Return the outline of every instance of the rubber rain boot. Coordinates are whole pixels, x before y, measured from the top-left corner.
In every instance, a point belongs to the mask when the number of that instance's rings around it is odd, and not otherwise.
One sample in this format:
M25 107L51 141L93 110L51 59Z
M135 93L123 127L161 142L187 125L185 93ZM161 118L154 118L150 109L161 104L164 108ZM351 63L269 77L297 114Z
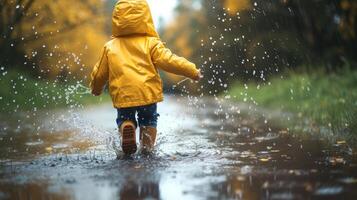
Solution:
M136 130L135 124L131 121L125 121L121 124L120 129L121 139L121 143L122 149L125 154L133 154L137 151L136 138L135 130Z
M140 141L142 146L142 150L147 152L151 152L154 148L156 141L157 134L157 130L155 127L143 126L144 127L140 127Z

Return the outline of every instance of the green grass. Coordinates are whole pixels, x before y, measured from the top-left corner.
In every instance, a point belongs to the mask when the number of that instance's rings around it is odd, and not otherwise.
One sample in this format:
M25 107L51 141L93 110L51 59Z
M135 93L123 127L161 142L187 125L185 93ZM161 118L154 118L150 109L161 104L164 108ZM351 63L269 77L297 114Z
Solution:
M47 80L36 79L20 71L8 71L0 70L0 102L1 106L0 111L2 113L10 113L19 111L51 109L67 107L75 108L87 104L99 103L105 101L109 101L109 95L103 95L101 98L95 97L88 93L88 89L80 82L64 83L60 83L54 80L51 81Z
M327 74L322 72L304 73L295 73L291 72L283 77L277 77L270 80L270 84L268 83L259 86L255 83L245 85L238 83L228 92L238 101L245 101L249 103L253 103L259 106L282 110L294 113L301 118L307 118L311 125L315 125L327 128L335 134L350 136L352 135L357 136L357 71L353 71L348 69L344 69L337 73Z

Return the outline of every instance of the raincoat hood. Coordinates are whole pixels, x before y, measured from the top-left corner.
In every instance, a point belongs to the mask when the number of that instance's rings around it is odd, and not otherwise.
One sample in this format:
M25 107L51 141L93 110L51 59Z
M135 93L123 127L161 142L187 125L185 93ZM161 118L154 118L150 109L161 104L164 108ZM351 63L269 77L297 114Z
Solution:
M112 33L113 37L119 37L139 34L149 36L155 37L159 37L155 29L152 17L149 6L145 0L119 0L115 6L112 17Z

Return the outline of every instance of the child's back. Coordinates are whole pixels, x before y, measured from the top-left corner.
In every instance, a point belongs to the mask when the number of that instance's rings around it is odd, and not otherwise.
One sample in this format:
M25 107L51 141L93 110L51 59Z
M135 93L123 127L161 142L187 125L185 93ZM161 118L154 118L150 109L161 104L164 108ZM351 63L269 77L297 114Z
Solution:
M129 146L134 147L135 136L132 132L136 124L135 113L138 112L139 118L139 127L146 127L155 128L155 138L156 136L156 126L157 122L156 103L163 100L162 82L157 69L162 69L169 72L189 77L195 79L199 79L199 72L194 64L181 57L172 54L170 50L164 47L155 29L149 8L145 0L122 0L117 3L113 12L112 24L113 28L113 39L105 44L100 60L94 68L91 76L92 80L91 85L93 95L100 95L106 83L109 81L109 90L113 103L114 107L118 109L118 117L117 121L118 125L122 129L121 133L125 135L130 135ZM133 122L130 134L125 134L125 127L121 127L125 121ZM122 138L124 153L125 151L125 138ZM135 152L132 148L128 153ZM152 110L148 113L143 112L147 110ZM156 141L152 142L152 146ZM155 107L153 111L153 104Z

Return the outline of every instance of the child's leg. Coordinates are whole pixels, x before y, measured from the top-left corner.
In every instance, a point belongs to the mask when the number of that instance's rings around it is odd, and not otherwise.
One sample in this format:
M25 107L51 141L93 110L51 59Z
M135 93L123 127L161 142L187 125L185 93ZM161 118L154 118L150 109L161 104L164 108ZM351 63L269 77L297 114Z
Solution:
M120 108L122 109L117 109L118 113L117 123L119 128L119 131L121 135L121 145L124 152L124 153L128 154L132 154L136 152L137 148L136 143L136 137L135 130L137 126L137 123L135 117L136 112L136 108Z
M120 127L124 121L130 121L134 123L137 128L137 123L135 115L136 113L136 108L132 107L134 108L121 108L117 109L117 117L116 121L119 128Z
M140 139L144 149L150 150L154 147L156 140L157 131L156 126L157 128L157 122L159 114L157 112L157 104L152 104L147 106L143 106L138 109L138 120L140 128Z
M153 127L156 128L159 115L157 112L157 103L145 106L141 106L137 109L138 113L138 119L139 125L140 127L145 126Z

